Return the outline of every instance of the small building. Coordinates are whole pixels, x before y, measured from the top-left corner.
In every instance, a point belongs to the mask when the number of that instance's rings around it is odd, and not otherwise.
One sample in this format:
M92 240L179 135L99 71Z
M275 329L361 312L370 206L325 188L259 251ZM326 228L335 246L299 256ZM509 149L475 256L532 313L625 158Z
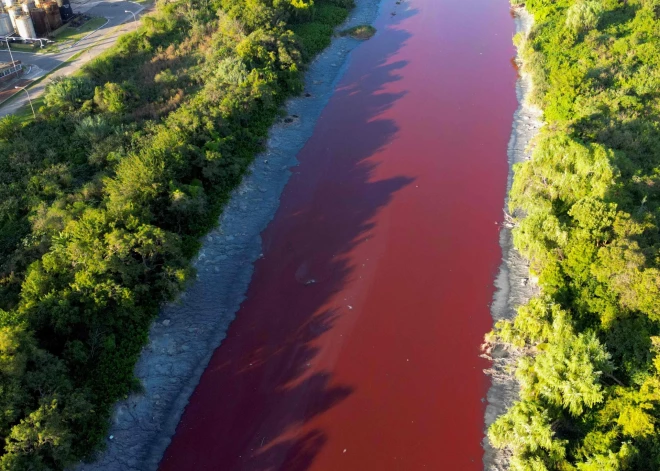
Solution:
M15 18L16 26L19 34L21 38L26 39L32 39L36 38L36 32L32 20L30 16L25 14L21 14Z
M0 62L0 84L1 84L21 75L23 71L21 61L15 61L13 62Z

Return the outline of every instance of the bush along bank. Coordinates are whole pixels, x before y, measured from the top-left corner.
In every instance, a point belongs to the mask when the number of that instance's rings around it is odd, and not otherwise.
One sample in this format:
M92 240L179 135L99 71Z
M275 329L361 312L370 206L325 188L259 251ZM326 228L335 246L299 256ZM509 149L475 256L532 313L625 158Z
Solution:
M531 102L543 109L545 124L537 138L531 160L516 166L509 207L517 217L513 244L529 260L532 273L538 277L542 293L520 308L514 321L499 321L487 338L522 353L514 372L520 386L520 398L488 428L490 443L511 453L511 470L621 470L660 469L660 440L655 429L660 415L660 238L657 227L660 214L660 136L659 132L660 67L660 3L656 0L601 1L587 0L531 0L524 5L536 20L529 37L517 36L526 71L532 78Z
M284 1L205 0L161 3L136 32L121 37L115 47L86 66L81 74L49 85L38 120L24 125L13 116L0 120L0 360L0 438L3 451L0 470L60 470L95 451L107 431L109 413L114 402L140 387L133 375L134 363L147 338L147 330L160 305L176 296L193 274L189 263L198 248L198 237L214 225L226 199L264 143L268 128L278 117L284 99L301 91L304 65L329 43L335 27L345 19L353 0Z

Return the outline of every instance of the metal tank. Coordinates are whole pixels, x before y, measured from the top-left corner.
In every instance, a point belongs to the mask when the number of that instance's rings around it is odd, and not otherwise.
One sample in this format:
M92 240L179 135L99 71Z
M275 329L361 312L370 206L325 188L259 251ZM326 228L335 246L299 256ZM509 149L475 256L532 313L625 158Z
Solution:
M51 32L46 17L46 11L40 8L35 8L30 11L30 16L32 20L35 31L38 37L46 36Z
M63 21L66 22L74 16L72 8L69 0L57 0L58 7Z
M24 14L29 15L30 11L31 10L35 8L35 3L33 0L29 0L21 4L21 8L22 8Z
M3 0L3 2L5 6L7 9L15 5L16 1L17 0Z
M8 8L7 11L8 14L14 30L17 30L16 21L15 22L16 17L22 14L22 10L20 6L15 5L13 6Z
M11 21L10 16L6 13L0 13L0 36L9 36L14 33L14 28Z
M62 24L62 20L57 3L53 1L41 2L41 4L46 14L46 19L47 27L52 31L58 29Z
M19 34L21 38L36 38L36 34L33 23L30 16L24 15L20 15L15 18L17 29Z

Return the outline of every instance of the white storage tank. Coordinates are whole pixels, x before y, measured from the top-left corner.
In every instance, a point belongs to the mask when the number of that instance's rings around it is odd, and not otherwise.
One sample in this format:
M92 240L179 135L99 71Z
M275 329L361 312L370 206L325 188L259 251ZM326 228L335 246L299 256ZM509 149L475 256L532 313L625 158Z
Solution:
M17 30L16 21L16 17L22 14L22 10L20 6L14 6L10 7L6 10L9 16L14 30Z
M21 6L24 13L24 14L29 15L30 11L35 8L35 3L33 0L29 0L24 2Z
M18 32L21 38L36 38L36 34L31 17L26 15L16 16L15 20Z
M6 8L8 9L13 6L16 2L15 0L3 0L3 2Z
M0 13L0 36L9 36L14 33L14 28L11 21L10 16L6 13Z

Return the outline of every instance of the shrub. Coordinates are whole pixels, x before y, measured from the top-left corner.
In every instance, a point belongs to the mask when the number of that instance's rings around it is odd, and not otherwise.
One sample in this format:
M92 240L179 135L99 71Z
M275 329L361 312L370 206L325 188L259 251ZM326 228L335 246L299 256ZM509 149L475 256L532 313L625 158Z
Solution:
M569 7L566 14L566 26L571 30L578 33L587 31L595 28L603 11L603 8L601 2L594 0L580 0Z

